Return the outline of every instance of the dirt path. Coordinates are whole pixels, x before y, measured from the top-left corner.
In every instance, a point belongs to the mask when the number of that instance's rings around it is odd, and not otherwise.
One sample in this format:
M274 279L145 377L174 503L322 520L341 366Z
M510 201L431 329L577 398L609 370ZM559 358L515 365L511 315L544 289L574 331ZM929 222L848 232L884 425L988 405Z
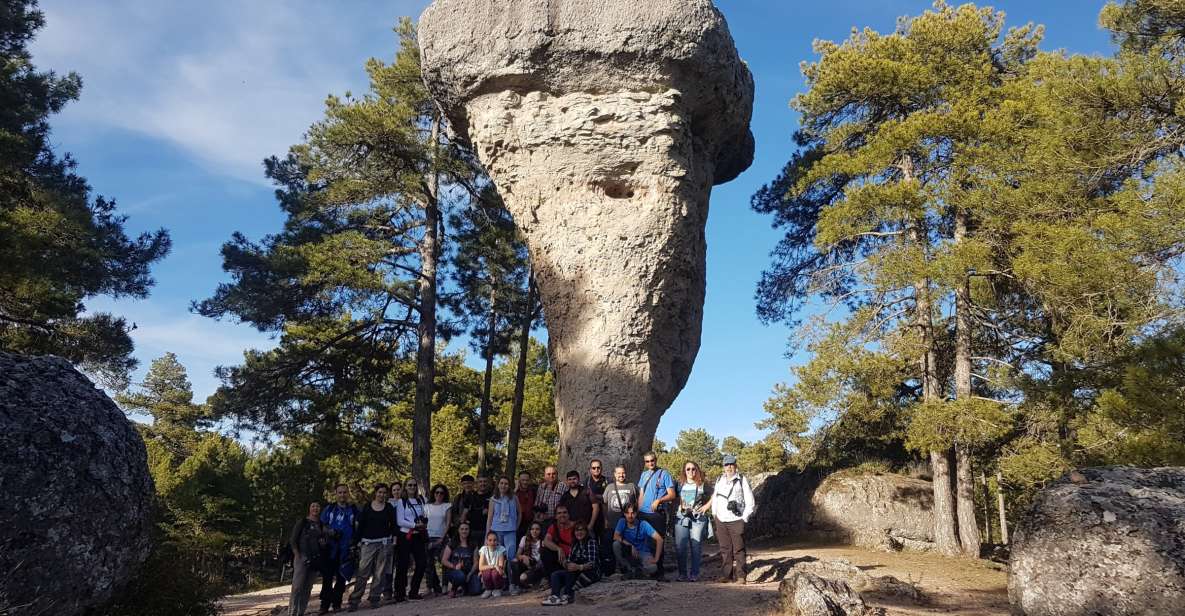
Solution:
M359 610L359 616L472 616L478 609L483 616L540 615L561 613L577 616L596 616L627 611L648 611L658 606L666 613L696 613L765 616L778 612L778 581L745 585L706 583L649 583L639 582L603 582L578 595L577 603L563 608L542 607L539 602L548 593L533 591L514 597L484 600L474 597L453 599L441 598L384 606L375 610ZM890 615L956 614L962 616L1007 616L1006 572L995 564L923 554L877 552L844 546L784 545L751 548L750 559L754 564L788 558L793 562L845 560L874 576L889 575L913 584L922 591L926 600L920 604L906 597L863 593L869 605L885 607ZM257 616L265 614L286 614L288 587L279 587L248 594L228 597L222 602L224 616ZM713 579L717 565L706 565L704 579ZM310 616L316 613L318 587L314 587ZM594 602L581 594L598 595Z

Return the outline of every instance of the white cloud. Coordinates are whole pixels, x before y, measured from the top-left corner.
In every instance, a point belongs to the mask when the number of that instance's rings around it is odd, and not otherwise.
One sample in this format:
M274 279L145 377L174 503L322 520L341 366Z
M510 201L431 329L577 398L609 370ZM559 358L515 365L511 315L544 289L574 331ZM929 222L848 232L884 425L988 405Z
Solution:
M134 355L141 363L132 381L140 381L151 362L168 352L174 353L186 368L195 393L195 400L202 401L216 390L220 383L213 373L215 368L222 365L236 365L242 363L243 351L250 349L270 349L276 344L269 336L246 325L217 321L187 312L184 306L171 306L156 300L111 300L107 298L96 298L88 303L88 312L109 312L123 317L136 326L131 334L135 347Z
M55 126L68 126L72 135L92 129L120 129L140 133L171 143L217 173L257 183L264 182L259 162L267 156L284 153L320 115L325 95L366 87L362 63L369 56L391 57L395 39L390 30L399 15L418 15L426 1L404 0L394 3L203 2L181 3L140 0L81 2L74 0L42 0L48 24L32 45L38 67L80 73L84 82L83 96L55 119Z

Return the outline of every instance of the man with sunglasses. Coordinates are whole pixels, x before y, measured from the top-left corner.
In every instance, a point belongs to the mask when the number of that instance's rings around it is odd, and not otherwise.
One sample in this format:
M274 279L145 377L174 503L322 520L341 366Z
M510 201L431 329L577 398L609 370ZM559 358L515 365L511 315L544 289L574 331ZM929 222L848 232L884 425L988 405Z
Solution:
M647 522L656 532L665 537L667 529L667 503L674 502L677 498L674 481L669 472L659 467L656 452L650 451L644 454L643 460L645 468L638 481L639 490L638 505L638 512L641 519Z
M603 474L604 466L600 459L592 459L589 466L589 474L584 483L593 502L598 504L602 503L604 491L609 479ZM603 505L598 508L589 524L590 533L592 537L600 539L603 533L604 525L604 512L600 510Z

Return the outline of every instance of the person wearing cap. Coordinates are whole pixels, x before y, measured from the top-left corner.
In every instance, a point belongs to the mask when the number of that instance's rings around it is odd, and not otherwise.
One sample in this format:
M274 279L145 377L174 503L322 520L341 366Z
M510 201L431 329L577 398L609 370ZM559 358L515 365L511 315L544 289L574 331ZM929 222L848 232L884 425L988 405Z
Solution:
M716 523L716 535L719 543L722 560L722 574L719 582L724 583L732 582L734 578L742 584L746 583L746 552L744 542L745 525L755 509L755 501L751 487L746 477L737 471L736 456L729 454L723 456L723 472L715 484L712 501L712 513Z

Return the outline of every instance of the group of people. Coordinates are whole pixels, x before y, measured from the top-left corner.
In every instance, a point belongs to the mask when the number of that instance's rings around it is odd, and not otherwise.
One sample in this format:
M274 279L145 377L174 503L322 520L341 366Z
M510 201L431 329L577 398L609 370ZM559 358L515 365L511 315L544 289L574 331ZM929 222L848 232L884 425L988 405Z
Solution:
M293 580L289 616L304 615L316 576L322 577L319 613L358 610L365 596L371 608L388 601L420 600L423 581L432 595L496 597L544 583L551 587L543 605L565 605L572 601L576 591L616 571L626 578L663 577L662 558L672 524L679 581L699 581L703 542L714 534L720 545L723 567L720 582L745 581L744 527L755 506L749 481L737 471L735 456L725 455L721 477L710 486L697 462L687 461L677 476L658 466L657 454L648 451L643 458L645 469L636 482L628 482L624 465L616 467L610 480L600 459L591 460L587 477L572 469L561 483L556 467L548 465L538 485L528 471L521 472L514 487L509 478L461 477L461 493L451 499L448 487L438 483L424 494L415 479L373 486L368 502L352 505L348 485L336 485L332 504L309 503L308 514L294 526L289 543L293 556ZM353 588L347 598L344 591L352 579Z

